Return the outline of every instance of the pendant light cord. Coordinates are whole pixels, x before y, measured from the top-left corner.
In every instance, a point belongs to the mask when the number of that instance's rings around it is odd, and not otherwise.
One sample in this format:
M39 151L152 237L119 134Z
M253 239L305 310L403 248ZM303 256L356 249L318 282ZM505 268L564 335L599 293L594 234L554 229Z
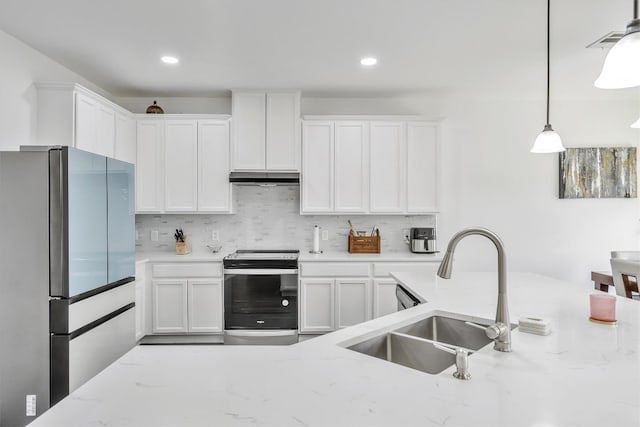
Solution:
M638 19L638 0L634 0L634 19Z
M546 124L549 125L549 118L550 100L549 102L550 96L550 0L547 0L547 87L546 120ZM635 0L636 6L638 0Z

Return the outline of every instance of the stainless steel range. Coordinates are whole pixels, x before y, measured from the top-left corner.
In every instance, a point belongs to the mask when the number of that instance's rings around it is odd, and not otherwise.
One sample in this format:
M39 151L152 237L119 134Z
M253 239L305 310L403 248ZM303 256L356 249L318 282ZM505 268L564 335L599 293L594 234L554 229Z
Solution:
M224 273L224 344L260 344L271 345L296 343L298 339L298 250L239 250L223 259Z

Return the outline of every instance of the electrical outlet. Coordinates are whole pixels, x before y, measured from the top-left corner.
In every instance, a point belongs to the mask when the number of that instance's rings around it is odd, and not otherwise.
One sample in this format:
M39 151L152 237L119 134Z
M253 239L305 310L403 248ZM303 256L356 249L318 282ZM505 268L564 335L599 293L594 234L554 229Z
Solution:
M158 230L152 230L150 234L150 237L151 241L155 241L154 242L159 240L159 234Z
M211 239L215 241L218 241L219 239L219 231L217 230L212 230L211 233Z
M322 229L321 238L323 241L327 241L329 239L329 235L328 230L323 230Z
M26 395L26 416L36 416L36 395Z
M409 229L403 229L402 231L404 238L409 239L409 235L410 231Z

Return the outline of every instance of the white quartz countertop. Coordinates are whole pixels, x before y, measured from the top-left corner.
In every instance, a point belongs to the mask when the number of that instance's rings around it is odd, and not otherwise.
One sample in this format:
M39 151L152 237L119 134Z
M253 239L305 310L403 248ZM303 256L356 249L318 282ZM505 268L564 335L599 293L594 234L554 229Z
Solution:
M442 255L438 253L434 254L416 254L409 252L401 252L374 254L351 254L347 252L328 252L320 254L312 254L307 251L300 251L299 262L334 262L349 261L374 262L378 261L383 262L414 262L418 261L437 262L442 261ZM234 251L222 249L220 252L216 253L201 251L195 251L189 254L183 255L177 255L173 252L166 251L150 252L137 252L135 261L140 262L148 261L155 262L204 262L208 261L217 262L221 262L223 258Z
M452 376L454 365L437 375L426 374L352 351L344 347L420 319L434 312L446 311L493 319L497 300L497 275L490 273L454 273L451 280L400 273L394 274L397 280L429 302L411 308L291 346L138 346L37 419L32 426L486 426L640 426L640 304L636 301L617 298L617 327L589 322L589 288L529 273L510 273L508 279L509 306L512 323L527 314L552 319L553 332L545 337L512 331L513 353L498 353L489 345L469 356L471 381L459 381Z
M407 261L414 262L419 261L438 262L442 260L443 255L439 253L431 254L420 254L412 253L408 250L405 252L398 252L375 254L353 254L346 252L329 252L318 254L309 253L308 251L300 253L299 262L330 262L351 261L374 262L378 261L383 262L398 262Z
M144 262L148 261L153 262L221 262L224 257L230 253L230 252L223 251L215 253L202 251L193 252L189 254L182 255L178 255L173 252L163 251L165 252L140 252L136 253L136 262Z

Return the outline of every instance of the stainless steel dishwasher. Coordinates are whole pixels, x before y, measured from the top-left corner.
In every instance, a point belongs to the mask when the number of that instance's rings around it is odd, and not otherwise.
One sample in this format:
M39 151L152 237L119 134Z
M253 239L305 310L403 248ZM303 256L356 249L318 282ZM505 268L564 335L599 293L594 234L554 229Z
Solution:
M399 284L396 284L396 296L398 303L398 311L400 311L409 308L414 307L421 303L419 299L408 290Z

